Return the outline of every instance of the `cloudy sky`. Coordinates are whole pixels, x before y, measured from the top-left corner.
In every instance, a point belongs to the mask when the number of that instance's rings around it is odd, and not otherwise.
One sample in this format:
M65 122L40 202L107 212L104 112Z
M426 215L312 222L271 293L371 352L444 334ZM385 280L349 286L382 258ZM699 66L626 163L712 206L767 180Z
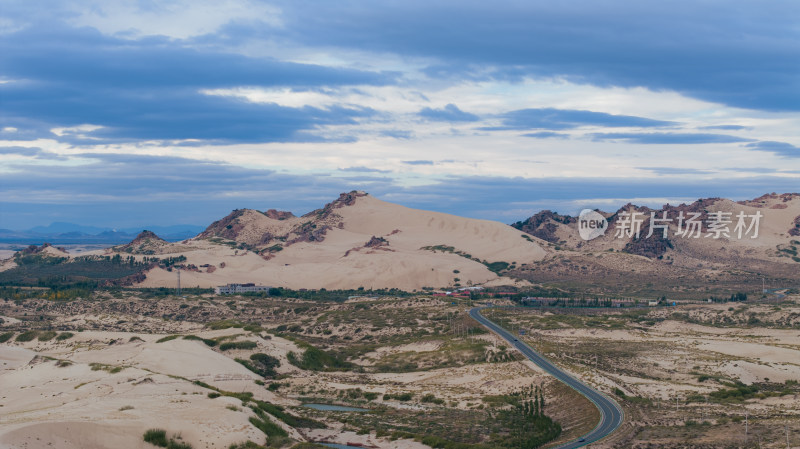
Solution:
M486 2L375 1L318 2L235 0L46 1L4 0L0 12L0 228L21 229L57 221L117 227L156 224L206 224L236 208L278 208L304 213L333 199L340 192L361 188L382 199L415 207L513 223L545 207L571 214L585 207L613 209L629 201L651 205L715 196L743 199L769 192L800 192L800 1L684 1L667 2L615 0Z

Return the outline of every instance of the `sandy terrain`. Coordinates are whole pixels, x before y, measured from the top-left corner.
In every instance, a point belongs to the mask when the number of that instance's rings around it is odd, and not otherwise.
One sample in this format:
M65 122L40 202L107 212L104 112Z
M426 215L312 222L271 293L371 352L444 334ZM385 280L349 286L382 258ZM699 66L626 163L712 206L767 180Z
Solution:
M522 238L520 232L502 223L464 218L446 214L411 209L382 201L370 196L358 197L355 204L335 209L340 226L328 230L323 241L301 242L287 245L268 260L248 249L236 249L209 240L193 239L163 253L186 255L187 263L197 265L212 264L216 270L182 271L181 282L184 286L212 287L233 282L253 282L263 285L297 288L397 288L413 290L425 287L447 287L459 282L463 285L494 284L509 285L515 282L509 279L502 280L481 263L449 252L425 250L420 248L443 245L486 262L531 263L542 259L546 253L540 244ZM237 219L243 227L236 240L251 244L267 233L281 233L307 219L297 217L284 220L274 220L254 211L246 211ZM139 285L146 287L173 286L176 282L176 273L157 268L149 272L145 281ZM389 245L376 248L363 247L374 236L384 238ZM275 245L274 241L263 246Z
M142 435L148 428L162 428L177 434L196 448L224 448L233 443L247 440L262 441L264 436L248 423L248 413L228 410L227 406L242 407L239 400L225 397L211 399L206 396L209 390L192 384L189 380L200 380L226 391L252 391L258 399L279 403L286 401L253 383L257 376L227 356L214 351L201 342L178 339L159 343L155 342L161 335L85 331L63 343L33 342L17 346L0 345L0 382L3 386L3 396L0 402L0 445L5 448L37 448L42 440L65 448L152 447L142 442ZM259 339L260 351L277 353L277 345L297 350L291 343L281 339L265 341ZM106 369L93 369L89 364L99 364L123 368L117 373ZM229 330L208 332L205 338L234 333ZM66 366L58 366L57 360L67 360ZM128 341L135 336L145 341ZM287 427L291 434L298 436L294 430Z

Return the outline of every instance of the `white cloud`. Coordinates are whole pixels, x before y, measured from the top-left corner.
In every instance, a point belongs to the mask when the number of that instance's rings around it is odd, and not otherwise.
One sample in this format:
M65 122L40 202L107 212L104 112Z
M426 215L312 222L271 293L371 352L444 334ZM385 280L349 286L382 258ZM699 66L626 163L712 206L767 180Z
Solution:
M136 37L152 35L160 35L178 39L182 39L215 32L221 26L233 20L251 20L255 18L262 22L276 27L281 25L279 9L262 2L246 0L190 0L134 2L122 0L94 0L72 5L72 9L78 15L71 21L76 25L93 27L106 34L126 34Z

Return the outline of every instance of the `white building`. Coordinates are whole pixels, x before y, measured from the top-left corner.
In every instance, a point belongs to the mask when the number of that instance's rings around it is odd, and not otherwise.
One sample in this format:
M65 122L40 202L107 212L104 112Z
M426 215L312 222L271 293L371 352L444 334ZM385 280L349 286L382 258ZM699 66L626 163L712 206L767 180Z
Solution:
M253 292L268 292L270 288L269 286L260 286L253 283L249 283L241 284L232 283L223 286L215 287L215 293L219 295L232 294L244 293Z

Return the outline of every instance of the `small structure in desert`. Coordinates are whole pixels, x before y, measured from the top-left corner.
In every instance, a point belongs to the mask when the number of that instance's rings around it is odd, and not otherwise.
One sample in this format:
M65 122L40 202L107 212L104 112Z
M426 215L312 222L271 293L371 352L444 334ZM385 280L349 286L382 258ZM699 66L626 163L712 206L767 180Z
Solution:
M253 283L245 283L243 284L232 283L222 286L215 287L215 293L219 295L234 294L242 293L259 292L269 292L270 286L264 286L256 285Z

